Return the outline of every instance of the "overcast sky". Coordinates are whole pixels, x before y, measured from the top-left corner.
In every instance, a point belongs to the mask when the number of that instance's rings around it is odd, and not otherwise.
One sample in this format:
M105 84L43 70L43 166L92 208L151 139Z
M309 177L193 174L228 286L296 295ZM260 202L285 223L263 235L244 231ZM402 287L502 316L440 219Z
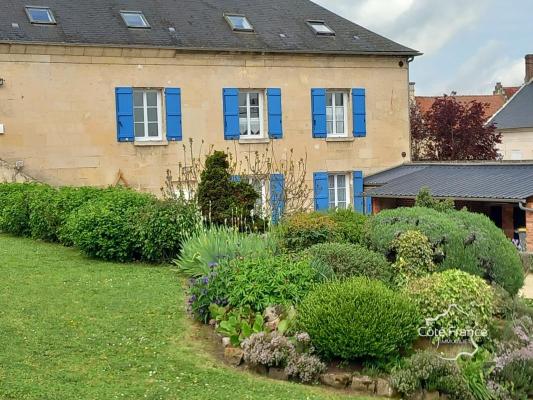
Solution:
M460 94L490 94L496 82L500 81L506 86L520 85L523 81L525 73L524 54L533 53L533 0L313 0L352 21L402 44L425 53L411 64L411 81L415 81L418 95L439 95L456 91Z

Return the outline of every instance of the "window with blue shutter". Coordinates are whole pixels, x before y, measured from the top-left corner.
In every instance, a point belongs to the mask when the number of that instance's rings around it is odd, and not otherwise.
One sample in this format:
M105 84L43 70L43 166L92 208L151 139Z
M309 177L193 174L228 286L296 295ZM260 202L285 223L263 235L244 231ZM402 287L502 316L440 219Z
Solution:
M272 174L270 177L270 199L272 214L272 223L277 224L283 216L285 204L285 192L284 188L285 184L285 177L281 174Z
M234 88L224 88L223 91L223 102L224 124L224 136L225 140L239 140L240 135L239 118L239 90Z
M133 96L133 88L129 87L118 87L115 89L116 99L116 107L117 129L117 140L120 142L133 142L135 137L134 132Z
M372 197L368 196L366 198L366 215L372 215L373 213Z
M166 88L165 91L166 124L167 134L167 141L182 141L182 124L181 101L181 90L178 88Z
M326 89L315 88L311 90L312 110L312 126L313 138L327 138L326 108Z
M353 88L352 91L352 101L353 123L353 137L366 137L366 93L365 89L361 88Z
M282 121L282 110L281 93L281 89L277 88L267 88L268 114L268 127L269 137L273 139L281 139L283 134Z
M241 182L241 176L238 175L234 175L230 177L231 182L233 182L237 183Z
M353 184L354 202L353 206L355 211L363 214L365 213L363 192L364 194L364 186L363 175L362 171L353 171Z
M316 172L313 177L314 195L314 203L316 211L324 211L329 209L329 194L328 173L324 172Z

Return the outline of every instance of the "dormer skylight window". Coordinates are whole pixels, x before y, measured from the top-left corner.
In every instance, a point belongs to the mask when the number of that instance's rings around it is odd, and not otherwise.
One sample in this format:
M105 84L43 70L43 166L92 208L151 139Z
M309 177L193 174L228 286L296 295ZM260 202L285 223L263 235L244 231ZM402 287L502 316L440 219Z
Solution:
M141 11L121 11L120 13L127 27L132 28L149 29L150 27L149 23L144 15Z
M324 21L311 20L307 21L309 25L317 35L330 36L335 36L335 31L327 25Z
M240 32L255 32L253 27L247 18L243 15L229 14L224 14L225 17L233 31Z
M27 16L32 24L54 25L56 22L52 12L50 8L46 7L30 6L26 6L25 8Z

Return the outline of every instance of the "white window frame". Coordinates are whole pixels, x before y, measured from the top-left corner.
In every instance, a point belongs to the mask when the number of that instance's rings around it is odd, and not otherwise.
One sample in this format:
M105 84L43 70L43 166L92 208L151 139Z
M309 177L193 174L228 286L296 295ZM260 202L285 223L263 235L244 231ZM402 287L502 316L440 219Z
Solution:
M52 11L49 7L41 6L25 6L25 11L30 21L30 23L38 25L57 25L54 15ZM31 10L41 10L46 12L48 16L48 21L42 21L34 19L31 13Z
M333 132L327 132L327 137L331 137L335 138L342 137L348 137L348 111L349 99L350 97L348 92L344 90L327 90L327 95L331 93L332 101L331 105L326 104L326 108L328 107L332 107L333 127ZM340 133L337 132L337 125L336 108L340 108L340 106L336 106L336 94L342 94L343 98L344 106L344 132ZM330 122L326 119L326 126Z
M258 217L262 217L267 214L266 213L267 209L267 178L263 176L249 175L251 176L247 176L243 177L243 181L249 184L253 187L254 187L253 182L253 180L259 180L261 184L261 192L260 196L261 204L261 215ZM254 213L255 211L255 206L253 211Z
M121 10L120 13L123 20L123 21L128 28L135 29L150 29L151 27L143 12L141 11L135 11ZM143 24L139 26L140 25L130 25L126 19L126 15L135 15L139 16Z
M238 94L246 94L247 124L247 131L251 133L251 113L250 98L250 94L258 94L259 102L259 118L260 128L259 135L242 135L240 132L240 100L239 103L239 135L240 139L245 140L263 139L267 136L265 135L264 118L264 98L265 90L240 90Z
M245 15L239 14L224 14L224 16L231 28L234 32L248 32L252 33L254 32L254 28L250 21ZM244 22L244 25L246 25L249 27L240 28L235 25L232 19L233 18L242 18Z
M163 121L162 114L163 116L162 103L162 90L153 88L134 88L134 97L136 92L142 91L143 95L144 127L144 136L138 137L136 133L136 124L138 123L135 119L135 109L140 107L136 107L134 102L134 140L139 142L160 141L164 140L162 135L163 129ZM148 92L157 92L157 103L158 133L158 137L152 137L148 136L148 118L147 95Z
M345 197L346 195L345 208L342 209L347 209L351 206L350 187L350 174L342 173L328 173L328 196L330 190L333 189L334 191L335 197L333 200L329 197L328 208L331 209L338 209L339 207L338 190L339 192L338 179L339 176L345 176L345 192L346 190ZM330 187L329 182L330 177L334 177L334 184L333 188ZM335 206L332 208L331 203Z

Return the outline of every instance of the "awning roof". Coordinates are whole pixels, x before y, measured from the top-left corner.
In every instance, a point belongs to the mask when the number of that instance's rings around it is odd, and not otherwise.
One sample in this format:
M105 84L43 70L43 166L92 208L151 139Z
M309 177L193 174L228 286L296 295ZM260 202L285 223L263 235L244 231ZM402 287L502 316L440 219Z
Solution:
M519 202L533 196L533 163L485 162L475 162L471 163L415 163L403 165L365 178L366 194L373 197L398 198L415 198L422 188L428 187L434 197L474 200ZM367 187L378 186L374 188Z

